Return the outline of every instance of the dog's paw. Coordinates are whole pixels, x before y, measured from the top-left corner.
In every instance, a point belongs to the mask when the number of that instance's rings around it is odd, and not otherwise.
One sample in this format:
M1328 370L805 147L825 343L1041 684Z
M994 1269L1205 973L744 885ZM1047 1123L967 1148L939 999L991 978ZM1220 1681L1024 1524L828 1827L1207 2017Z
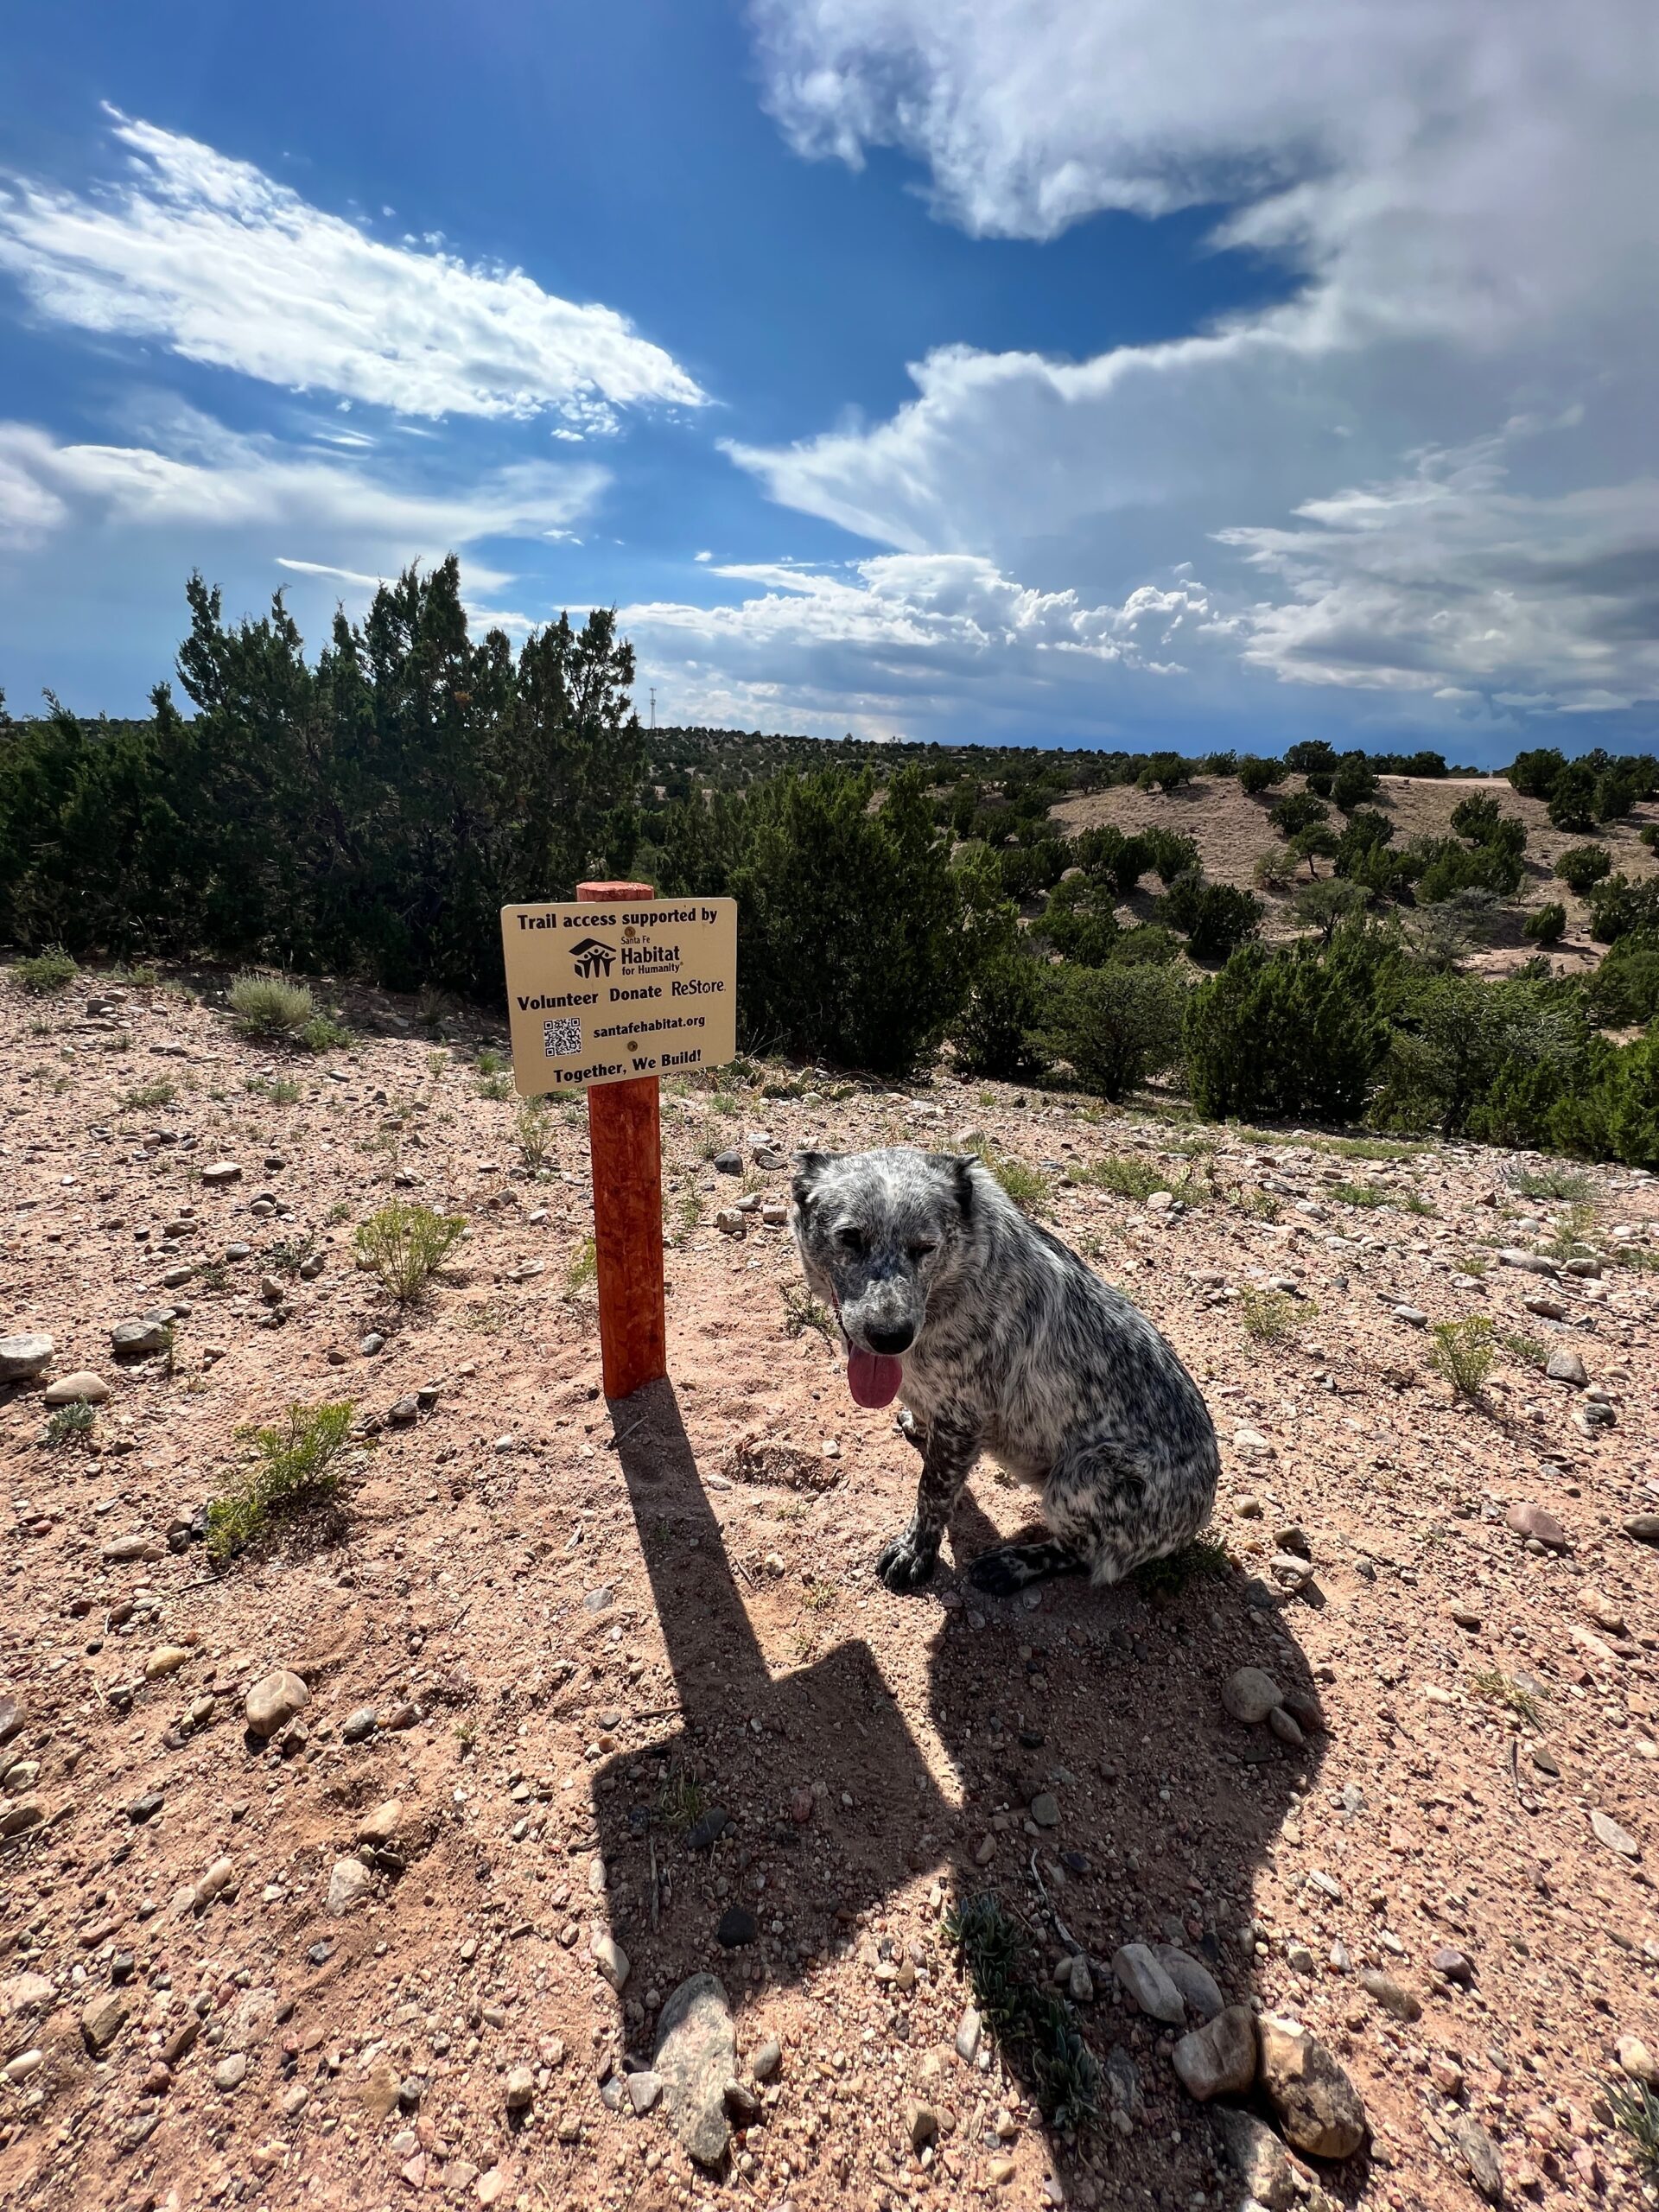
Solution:
M876 1561L877 1576L890 1591L901 1593L921 1587L931 1578L937 1563L938 1545L918 1535L913 1526L884 1547Z
M966 1568L966 1577L974 1587L987 1595L1003 1597L1015 1594L1030 1578L1026 1572L1022 1562L1006 1550L991 1550L976 1557Z

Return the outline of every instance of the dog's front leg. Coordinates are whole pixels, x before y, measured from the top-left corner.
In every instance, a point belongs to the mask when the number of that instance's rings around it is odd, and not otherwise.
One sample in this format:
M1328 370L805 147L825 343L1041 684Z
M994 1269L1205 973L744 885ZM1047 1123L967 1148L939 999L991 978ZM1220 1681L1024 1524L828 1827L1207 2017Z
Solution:
M890 1590L899 1592L919 1587L931 1579L950 1515L978 1456L982 1440L980 1429L969 1418L950 1413L940 1413L929 1421L915 1512L908 1528L883 1548L875 1564L878 1576Z

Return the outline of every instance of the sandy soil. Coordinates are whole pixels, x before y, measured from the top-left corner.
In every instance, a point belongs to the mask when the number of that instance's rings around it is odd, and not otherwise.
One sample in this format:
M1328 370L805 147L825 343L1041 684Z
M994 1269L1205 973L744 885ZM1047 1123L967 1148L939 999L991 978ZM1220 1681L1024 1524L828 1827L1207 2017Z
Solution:
M1550 956L1560 971L1574 972L1596 965L1605 950L1588 935L1589 908L1551 873L1560 853L1593 840L1553 829L1543 802L1518 796L1500 780L1472 779L1423 779L1387 775L1372 804L1395 820L1395 846L1402 848L1416 837L1451 836L1450 816L1460 799L1472 792L1491 794L1527 826L1526 876L1515 900L1517 923L1471 964L1497 973L1512 969L1537 950L1522 937L1518 919L1539 906L1559 900L1567 910L1567 931ZM1215 880L1249 888L1256 857L1281 844L1267 817L1278 798L1305 787L1303 778L1288 775L1282 785L1254 798L1244 794L1236 779L1199 778L1171 795L1122 787L1066 802L1053 811L1071 834L1108 821L1128 831L1158 827L1170 828L1197 841L1206 874ZM1643 804L1624 822L1605 825L1598 841L1605 844L1614 868L1636 880L1655 873L1659 857L1638 842L1638 830L1659 817L1659 805ZM1297 933L1291 893L1267 895L1266 935L1271 939ZM1332 808L1332 826L1340 830L1342 817Z
M512 1140L514 1105L480 1096L464 1024L436 1051L401 1001L352 1001L361 1046L319 1063L251 1047L194 988L30 1001L0 976L0 1329L55 1338L44 1379L89 1369L110 1387L90 1434L48 1445L41 1382L0 1393L8 1525L0 1649L5 1804L39 1812L0 1841L0 2202L54 2206L469 2204L895 2206L929 2202L1236 2207L1216 2125L1172 2072L1172 2037L1125 1999L1110 1965L1120 1943L1173 1940L1208 1963L1224 1993L1304 2020L1347 2068L1370 2116L1369 2150L1295 2177L1304 2201L1396 2209L1474 2204L1456 2134L1472 2118L1497 2145L1511 2202L1631 2207L1643 2201L1604 2095L1623 2036L1659 2050L1654 1553L1623 1525L1659 1507L1654 1270L1611 1262L1618 1243L1659 1259L1659 1184L1590 1171L1600 1279L1545 1278L1497 1263L1495 1246L1547 1247L1562 1206L1518 1192L1511 1158L1464 1147L1347 1158L1319 1139L1210 1130L950 1082L910 1095L844 1088L805 1071L773 1088L664 1096L672 1389L607 1409L589 1288L566 1281L588 1230L583 1113L559 1115L549 1166L532 1177ZM1046 1175L1052 1224L1157 1319L1205 1389L1223 1443L1225 1573L1166 1593L1052 1584L1015 1603L978 1599L957 1564L1025 1519L1022 1497L982 1469L932 1588L902 1600L874 1584L873 1554L908 1513L914 1459L884 1415L856 1409L830 1345L785 1314L798 1272L783 1229L715 1230L716 1205L786 1185L756 1147L956 1141L971 1128ZM1101 2124L1076 2144L1044 2131L1018 2050L956 2049L968 1996L939 1908L990 1883L1039 1934L1046 1971L1070 1936L1090 1962L1081 2026L1106 2069ZM626 2088L670 1990L700 1968L725 1983L743 2073L769 2037L783 2055L722 2175L708 2176ZM340 1505L217 1574L186 1528L235 1471L245 1425L349 1398L358 1426ZM353 1225L397 1195L464 1213L470 1232L425 1304L400 1312L352 1262ZM1515 1338L1478 1410L1431 1373L1424 1321L1484 1313ZM1243 1662L1318 1703L1323 1722L1300 1748L1227 1717L1219 1686ZM297 1723L264 1745L244 1732L246 1690L276 1667L309 1686ZM1126 1155L1192 1203L1160 1210L1078 1179ZM110 1329L172 1305L173 1356L117 1363ZM373 1810L392 1799L353 1908L331 1910L328 1891ZM1543 1350L1577 1350L1615 1425L1533 1365ZM1524 1542L1504 1517L1522 1503L1558 1516L1568 1549ZM1243 1315L1275 1278L1281 1335L1253 1341ZM1396 2018L1359 1978L1382 1972L1419 2015ZM593 1955L609 1936L629 1961L619 1994ZM912 2148L911 2102L938 2115L938 2142ZM1599 1840L1592 1813L1617 1822L1636 1857ZM321 1273L289 1273L314 1236Z

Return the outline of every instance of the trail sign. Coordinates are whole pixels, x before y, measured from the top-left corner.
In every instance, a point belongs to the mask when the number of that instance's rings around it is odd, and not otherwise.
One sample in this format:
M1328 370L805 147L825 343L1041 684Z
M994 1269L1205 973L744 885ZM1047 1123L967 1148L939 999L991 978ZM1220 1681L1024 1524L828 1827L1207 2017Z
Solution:
M735 1057L736 901L717 898L655 902L647 896L634 903L582 901L504 906L501 915L515 1087L525 1097L722 1065Z

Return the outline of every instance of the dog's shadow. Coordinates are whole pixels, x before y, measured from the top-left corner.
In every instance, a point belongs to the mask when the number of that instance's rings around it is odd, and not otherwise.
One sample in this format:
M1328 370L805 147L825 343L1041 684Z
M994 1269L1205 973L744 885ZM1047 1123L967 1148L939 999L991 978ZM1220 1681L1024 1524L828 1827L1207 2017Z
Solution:
M899 2063L913 2092L952 2123L937 2146L949 2171L982 2181L1001 2107L1025 2100L1025 2125L1045 2124L1079 2077L1056 2056L1056 2028L1078 2030L1095 2062L1096 2124L1047 2130L1057 2188L1152 2186L1156 2202L1184 2203L1213 2182L1217 2145L1198 2107L1173 2086L1158 2026L1118 1999L1109 1962L1120 1944L1175 1942L1210 1969L1230 2002L1253 1992L1252 1878L1320 1764L1320 1733L1295 1748L1228 1719L1217 1695L1225 1675L1245 1662L1270 1667L1283 1692L1314 1702L1311 1673L1282 1608L1236 1573L1096 1592L1081 1577L1043 1585L1039 1605L985 1599L943 1566L933 1595L881 1601L925 1607L931 1619L925 1753L867 1643L854 1637L794 1671L773 1675L753 1629L669 1383L662 1382L613 1408L619 1452L676 1685L680 1722L654 1743L613 1756L596 1774L594 1799L613 1933L632 1962L627 1997L666 1993L700 1969L720 1974L737 2013L741 2051L766 2033L764 2000L849 1948L863 1951L870 2004L852 2033L852 2063ZM923 1916L886 1935L879 1924L902 1889L931 1873L975 1914L994 1946L1012 1934L1026 1950L991 2067L951 2048L962 2012L1008 1991L1000 1969L975 1986L961 1951ZM950 1526L957 1566L1005 1540L964 1492ZM757 2128L750 2145L779 2188L786 2152L798 2191L817 2154L797 2135L772 2142ZM1088 1960L1093 2001L1054 2000L1053 1973L1073 1951ZM1326 2186L1351 2196L1362 2177L1338 2168ZM633 2017L630 2040L649 2056L650 2020ZM906 2157L895 2107L893 2155ZM911 1458L895 1439L895 1471Z

